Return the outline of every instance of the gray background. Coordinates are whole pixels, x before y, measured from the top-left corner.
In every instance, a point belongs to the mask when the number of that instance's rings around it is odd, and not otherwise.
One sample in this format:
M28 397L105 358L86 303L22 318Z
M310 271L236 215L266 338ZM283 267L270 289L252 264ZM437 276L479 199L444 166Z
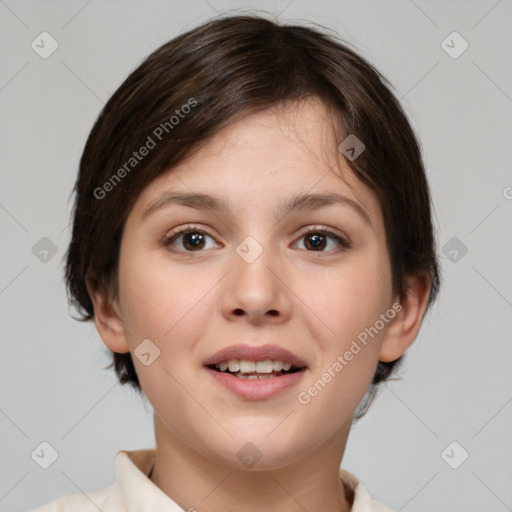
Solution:
M511 1L323 1L289 0L246 3L224 0L150 1L30 1L0 0L0 39L2 50L0 77L1 182L0 215L2 246L0 265L1 348L0 423L1 438L0 511L24 511L67 493L89 492L109 486L115 479L114 457L117 450L154 446L151 408L127 388L118 385L113 372L103 370L110 360L93 324L85 325L71 319L63 284L61 260L69 239L70 193L75 180L78 162L87 135L103 104L140 60L163 42L226 10L264 9L284 20L309 20L325 25L353 44L392 81L421 141L433 194L444 284L439 300L429 315L401 370L402 379L386 385L368 414L352 430L342 466L356 474L374 497L397 511L512 511L512 376L510 371L512 356L512 183L510 138L512 134ZM54 447L59 457L48 469L42 469L30 455L44 440ZM455 30L470 44L467 50L455 59L448 54L441 43ZM44 60L30 46L46 30L60 46ZM454 52L462 48L460 40L448 41ZM462 458L466 450L469 458L455 470ZM459 445L444 451L454 441Z

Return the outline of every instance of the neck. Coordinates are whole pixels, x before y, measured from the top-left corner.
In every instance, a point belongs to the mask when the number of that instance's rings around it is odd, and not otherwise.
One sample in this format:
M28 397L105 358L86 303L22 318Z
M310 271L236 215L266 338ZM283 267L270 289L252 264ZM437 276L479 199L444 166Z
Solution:
M339 475L339 469L348 436L350 424L316 451L288 465L268 470L254 470L234 468L229 463L203 456L172 435L155 413L156 461L150 477L151 481L186 511L225 512L231 510L242 512L261 512L271 510L279 510L283 512L303 512L307 510L329 510L339 512L347 512L351 510L350 491L347 492ZM231 508L226 504L232 504Z

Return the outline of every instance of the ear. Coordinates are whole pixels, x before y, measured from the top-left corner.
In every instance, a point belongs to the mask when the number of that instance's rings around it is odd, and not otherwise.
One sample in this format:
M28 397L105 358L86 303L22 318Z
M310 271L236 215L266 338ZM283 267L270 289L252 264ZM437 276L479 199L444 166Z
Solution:
M94 319L97 330L105 345L114 352L121 353L126 353L130 351L126 336L119 305L117 300L103 285L93 285L88 279L86 282L87 289L93 303L94 309Z
M401 308L388 326L381 348L379 360L385 362L389 362L394 361L401 357L413 342L417 336L426 310L430 289L430 278L424 274L417 276L412 276L407 279L407 290L405 296L400 302Z

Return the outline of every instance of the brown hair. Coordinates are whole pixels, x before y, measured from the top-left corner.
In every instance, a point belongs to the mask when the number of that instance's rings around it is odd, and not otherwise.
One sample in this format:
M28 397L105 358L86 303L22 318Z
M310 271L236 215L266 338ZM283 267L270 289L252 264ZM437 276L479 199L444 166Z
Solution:
M95 288L100 286L117 294L117 266L124 223L138 195L151 182L190 155L232 121L247 114L289 101L318 98L332 111L337 123L334 128L338 142L351 133L364 142L365 150L356 160L346 161L357 177L374 191L381 204L386 231L394 292L404 297L406 276L425 274L430 278L431 285L427 309L437 296L440 280L431 215L430 196L418 141L388 81L370 64L336 36L305 26L280 24L259 16L237 15L210 21L173 39L156 50L133 71L107 102L90 132L82 155L76 184L72 238L66 256L65 276L69 298L85 322L94 318L93 304L86 288L86 279ZM130 354L113 353L113 365L121 383L130 383L141 393L140 386ZM392 362L379 362L361 416L370 404L377 384L389 378L400 359ZM155 143L142 159L136 159L134 153L144 146L151 146L149 139Z

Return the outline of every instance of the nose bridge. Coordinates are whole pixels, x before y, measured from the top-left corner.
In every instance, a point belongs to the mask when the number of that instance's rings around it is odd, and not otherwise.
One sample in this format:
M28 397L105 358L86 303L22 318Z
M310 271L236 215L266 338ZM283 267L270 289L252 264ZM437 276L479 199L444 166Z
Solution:
M236 248L236 252L241 259L248 265L251 265L258 260L260 260L260 264L268 260L271 249L268 237L262 240L262 235L258 237L260 241L259 241L253 236L250 235L240 242Z
M285 288L279 276L279 259L276 244L271 243L271 233L253 236L249 235L236 246L233 256L233 272L223 299L224 314L239 314L240 310L253 319L263 316L269 311L275 317L276 311L280 315L286 315L288 311Z
M265 235L261 234L255 236L249 235L238 244L235 249L236 254L234 259L235 271L237 275L237 281L249 281L251 286L258 285L269 287L274 278L274 274L269 270L274 266L278 266L277 257L277 252L271 242L271 234Z

